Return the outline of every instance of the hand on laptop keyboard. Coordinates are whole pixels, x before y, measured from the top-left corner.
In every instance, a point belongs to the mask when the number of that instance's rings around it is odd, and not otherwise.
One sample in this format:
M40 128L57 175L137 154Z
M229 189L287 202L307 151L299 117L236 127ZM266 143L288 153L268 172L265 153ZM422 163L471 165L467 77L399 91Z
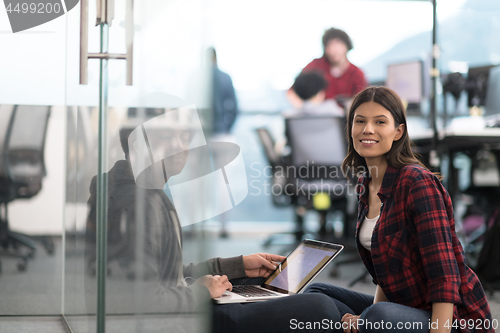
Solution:
M229 281L227 275L218 276L220 275L211 276L213 275L206 275L199 278L195 283L199 284L203 284L209 290L211 298L216 298L220 296L227 290L232 290L232 285Z

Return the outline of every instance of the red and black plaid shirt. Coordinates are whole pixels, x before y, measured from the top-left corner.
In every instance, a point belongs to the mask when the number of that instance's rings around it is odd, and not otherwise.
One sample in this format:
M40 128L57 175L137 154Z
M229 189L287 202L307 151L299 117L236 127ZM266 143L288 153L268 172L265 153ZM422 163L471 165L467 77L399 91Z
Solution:
M368 211L368 186L370 179L367 172L358 179L357 192L359 196L359 205L356 240L361 258L374 280L383 290L389 301L415 308L431 311L433 302L454 303L454 319L474 320L473 326L477 332L494 332L493 328L485 329L485 320L492 320L491 313L481 284L475 273L465 264L463 250L455 231L455 224L451 198L439 180L429 171L417 165L409 165L397 170L389 166L384 175L383 182L378 195L382 203L379 219L374 229L372 237L371 252L359 244L358 234L360 226ZM460 332L471 332L467 327Z
M327 87L325 90L325 99L333 99L337 97L351 98L352 97L367 87L367 82L363 73L360 69L351 63L349 63L348 69L338 78L333 76L330 71L330 64L324 55L323 57L315 59L306 66L303 70L304 72L317 71L324 74L324 77L327 82Z

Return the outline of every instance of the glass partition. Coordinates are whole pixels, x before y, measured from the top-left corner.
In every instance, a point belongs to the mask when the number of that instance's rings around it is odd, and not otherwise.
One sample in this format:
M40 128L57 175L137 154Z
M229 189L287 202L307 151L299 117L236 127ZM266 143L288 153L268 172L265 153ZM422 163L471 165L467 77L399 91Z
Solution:
M284 123L281 113L293 107L285 96L294 79L312 59L322 57L321 35L331 26L343 29L350 35L354 45L348 59L363 70L370 84L385 84L389 67L410 63L421 65L421 104L411 123L412 129L427 126L430 83L429 67L431 50L432 6L429 1L262 1L243 3L225 0L165 1L135 1L133 10L122 1L116 1L109 27L95 27L97 1L88 1L88 50L92 53L106 52L118 55L128 52L127 16L133 11L133 84L127 85L127 64L123 59L88 59L87 85L80 85L80 5L67 12L65 16L30 31L13 35L0 33L1 44L15 52L4 52L0 69L9 79L0 79L0 147L13 164L8 168L39 173L34 187L16 186L16 197L8 200L9 228L29 234L36 243L36 256L29 257L30 247L22 246L22 258L1 257L0 315L63 315L73 332L103 332L96 320L104 318L107 331L146 332L161 328L170 331L206 331L210 325L208 303L203 303L193 314L197 296L187 287L197 279L184 279L182 264L201 262L215 256L227 257L256 251L264 237L275 232L294 230L295 206L273 202L272 175L256 130L267 127L278 145L284 146ZM438 5L441 73L468 72L469 67L498 64L500 51L495 50L498 22L489 12L499 9L494 1L442 1ZM216 135L213 107L214 84L210 45L216 48L219 68L232 76L239 113L229 135ZM19 120L31 137L14 140L17 128L11 112L28 108L33 115ZM28 125L48 118L44 141ZM458 96L456 115L469 113L465 91ZM28 140L35 137L46 144L42 154ZM238 246L220 239L219 235L234 237ZM12 133L11 146L4 144L7 132ZM9 172L0 164L0 181ZM317 223L317 216L311 212L306 219ZM2 223L8 213L2 210Z
M65 21L60 19L53 20L42 26L13 35L6 11L0 9L0 40L3 49L0 66L0 143L0 316L47 315L60 315L61 307L62 257L62 228L64 199L64 106Z
M191 204L189 194L191 189L182 184L207 172L212 163L204 155L209 133L209 91L210 87L204 30L205 22L201 14L202 2L153 1L135 2L133 10L120 1L115 3L113 21L108 25L93 27L96 3L89 1L89 53L125 54L128 50L126 42L130 16L133 11L133 85L126 85L127 77L126 61L114 59L106 60L88 59L88 85L79 85L79 40L68 39L67 106L67 134L66 259L64 305L64 317L74 332L118 331L139 332L159 330L202 332L208 327L206 313L209 298L196 287L189 287L196 279L185 279L183 273L183 249L189 254L189 261L200 262L206 245L201 237L202 225L189 225L206 219L199 216L190 222L189 210L181 208ZM68 35L75 36L79 33L79 12L68 13Z

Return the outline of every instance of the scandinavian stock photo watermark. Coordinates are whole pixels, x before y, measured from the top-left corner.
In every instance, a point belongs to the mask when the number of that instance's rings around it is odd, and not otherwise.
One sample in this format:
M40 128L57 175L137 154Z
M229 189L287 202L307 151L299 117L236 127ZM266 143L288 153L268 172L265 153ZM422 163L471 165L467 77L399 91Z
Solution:
M318 165L313 161L307 161L306 164L298 167L291 165L274 167L257 162L250 163L250 190L249 194L253 196L268 195L278 196L283 195L289 196L298 195L307 197L309 199L318 193L331 193L337 196L360 194L365 193L364 186L359 184L355 188L352 183L360 173L367 171L372 175L378 175L378 168L376 167L342 170L341 166L330 166Z

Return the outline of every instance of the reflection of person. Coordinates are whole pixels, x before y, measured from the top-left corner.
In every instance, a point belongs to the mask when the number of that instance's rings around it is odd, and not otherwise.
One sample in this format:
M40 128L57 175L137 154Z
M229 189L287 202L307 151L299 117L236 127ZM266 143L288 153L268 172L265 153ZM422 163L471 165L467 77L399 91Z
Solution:
M325 99L335 99L342 107L353 96L367 86L367 83L363 71L348 61L347 54L353 47L351 39L344 31L334 28L327 29L322 38L323 47L324 53L322 57L315 59L304 68L302 72L317 71L322 73L327 83L325 94ZM298 99L291 89L287 95L293 103Z
M146 253L144 266L149 270L144 273L148 276L157 278L162 286L162 293L165 297L164 302L166 311L193 311L203 299L208 299L208 293L213 297L218 297L226 290L232 288L229 279L245 277L266 277L276 268L274 262L282 262L285 258L281 256L262 253L230 258L215 258L196 265L182 266L182 241L181 226L174 206L163 191L158 189L143 189L136 185L131 165L128 144L128 136L131 130L121 130L121 141L126 160L118 160L107 174L108 189L108 256L119 261L129 274L133 272L130 268L133 264L137 250ZM163 149L177 149L183 151L169 158L165 158L162 163L169 178L180 173L186 162L189 150L190 132L171 128L163 128L161 133L164 144ZM96 211L96 177L94 177L90 189L89 205L90 209L87 225L87 239L91 248L95 241ZM145 249L135 249L135 243L137 224L129 221L135 219L137 207L142 207L144 215L145 241ZM121 220L124 214L128 222L127 235L122 235L120 231ZM190 285L185 280L190 278L195 282ZM127 237L119 243L116 238Z
M326 81L321 73L314 71L309 72L304 72L298 75L293 84L292 89L299 98L300 102L296 104L297 108L292 111L286 112L282 115L286 117L296 117L310 115L327 115L344 116L344 110L333 100L325 100L325 90L327 85Z
M368 326L361 326L359 319L373 323L384 323L395 328L398 323L414 328L410 332L449 332L454 323L463 327L464 322L475 322L471 331L468 325L459 332L495 332L485 327L484 322L492 319L483 289L475 273L466 265L462 247L456 235L451 198L436 176L423 166L412 153L403 106L400 99L393 91L383 87L370 87L358 94L354 99L349 113L348 124L349 150L343 164L344 171L349 172L350 168L364 172L358 181L359 208L356 238L359 253L376 286L375 297L324 284L314 284L308 287L307 292L328 294L338 306L333 308L338 321L354 324L347 332L373 332ZM415 323L421 323L423 329L415 329ZM453 327L452 332L460 331Z
M132 169L128 141L131 130L121 130L121 140L126 159L118 161L106 175L108 182L108 235L119 231L121 220L124 216L128 223L126 241L121 242L121 251L111 249L108 253L108 259L117 259L123 268L127 268L134 260L134 254L144 253L144 260L139 264L144 266L145 274L158 280L161 291L146 295L142 294L144 307L151 310L151 304L155 305L154 312L191 312L202 309L200 306L211 298L219 297L227 290L232 290L232 283L238 284L260 282L276 269L276 263L284 261L284 256L263 253L227 258L214 258L198 264L182 265L182 231L176 209L162 189L143 189L136 184ZM261 303L246 304L243 309L241 304L215 305L213 311L214 330L222 332L288 331L291 318L303 321L314 319L318 321L328 318L327 308L333 304L325 295L298 295L295 302L272 301ZM185 164L189 153L189 136L188 132L174 128L161 128L162 144L185 153L177 154L163 160L164 169L169 173L168 178L179 173ZM96 183L94 178L90 189L91 195L88 203L90 208L87 225L87 249L95 248L96 204ZM144 229L144 248L135 248L139 242L137 238L139 226ZM304 301L311 304L305 311L302 305ZM280 308L284 311L277 315L273 313L276 308ZM112 248L110 236L108 238L108 248ZM136 221L136 213L141 219Z

